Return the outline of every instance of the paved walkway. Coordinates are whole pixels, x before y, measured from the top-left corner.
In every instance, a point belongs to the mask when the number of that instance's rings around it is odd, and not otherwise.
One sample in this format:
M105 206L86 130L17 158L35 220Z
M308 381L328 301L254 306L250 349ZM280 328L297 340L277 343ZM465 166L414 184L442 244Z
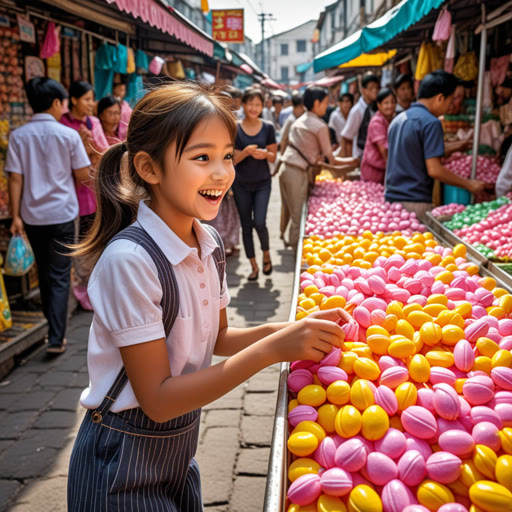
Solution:
M83 413L78 403L81 391L88 383L86 360L88 331L92 315L84 312L74 315L68 330L68 351L57 359L47 360L42 347L35 351L0 383L0 509L15 512L57 512L66 510L66 487L69 456ZM203 409L200 440L197 456L201 469L205 510L211 512L261 512L262 508L272 430L279 368L271 366L225 396ZM232 298L228 311L230 325L238 327L249 326L271 321L283 321L288 319L293 277L294 259L292 250L284 250L278 232L280 204L277 181L275 180L268 217L274 273L269 278L261 274L258 282L247 282L246 277L250 272L250 265L243 255L230 258L227 266L228 282Z

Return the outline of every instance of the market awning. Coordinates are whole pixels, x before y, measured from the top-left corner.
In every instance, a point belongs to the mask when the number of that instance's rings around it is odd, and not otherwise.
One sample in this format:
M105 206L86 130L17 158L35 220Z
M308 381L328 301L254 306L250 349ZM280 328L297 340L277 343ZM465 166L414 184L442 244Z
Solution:
M276 89L284 90L287 87L283 84L279 84L269 77L266 77L265 79L260 82L264 86Z
M340 65L339 68L345 68L368 67L379 67L383 65L393 57L397 52L397 50L389 50L391 51L371 54L366 53L361 55L350 61Z
M313 61L305 63L301 64L300 64L296 66L296 72L300 74L303 73L307 72L313 65Z
M329 77L325 77L314 82L314 85L325 87L330 87L344 80L345 76L339 75L337 76Z
M171 7L167 7L155 0L106 0L107 3L116 5L121 10L132 15L135 18L139 18L144 22L172 36L193 48L209 56L213 56L214 48L213 40L179 13Z
M432 10L438 8L445 0L403 0L400 3L385 13L382 17L323 52L314 59L314 71L318 72L328 68L337 67L350 61L381 46L420 20Z

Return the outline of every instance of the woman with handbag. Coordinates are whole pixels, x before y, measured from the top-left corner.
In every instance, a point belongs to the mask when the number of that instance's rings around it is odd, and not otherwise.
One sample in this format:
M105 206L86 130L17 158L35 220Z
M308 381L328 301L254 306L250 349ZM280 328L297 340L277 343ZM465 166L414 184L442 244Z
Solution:
M337 157L333 155L328 125L321 118L326 112L329 101L328 90L318 86L309 86L304 93L303 101L306 111L291 127L288 144L282 158L282 163L280 169L280 181L282 204L288 213L290 220L290 227L288 245L296 248L299 238L300 222L302 207L307 198L308 186L314 183L317 171L317 162L326 160L335 171L347 172L357 167L359 159Z

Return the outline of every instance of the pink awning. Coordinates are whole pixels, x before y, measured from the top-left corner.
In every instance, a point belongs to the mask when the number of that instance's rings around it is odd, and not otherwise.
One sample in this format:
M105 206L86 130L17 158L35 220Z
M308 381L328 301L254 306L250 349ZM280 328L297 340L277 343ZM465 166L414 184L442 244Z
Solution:
M211 57L214 49L213 41L202 35L191 28L170 13L175 11L170 7L166 8L153 0L105 0L110 4L114 3L121 10L132 15L135 18L139 18L144 22L172 36L193 48Z
M314 85L326 87L329 87L338 83L344 80L344 76L342 76L338 75L338 76L329 77L325 77L314 82Z
M261 85L268 87L277 89L284 90L286 89L286 85L277 83L272 78L268 77L261 81Z
M240 64L240 69L241 69L248 74L251 75L254 73L253 69L247 64L242 64L241 66Z

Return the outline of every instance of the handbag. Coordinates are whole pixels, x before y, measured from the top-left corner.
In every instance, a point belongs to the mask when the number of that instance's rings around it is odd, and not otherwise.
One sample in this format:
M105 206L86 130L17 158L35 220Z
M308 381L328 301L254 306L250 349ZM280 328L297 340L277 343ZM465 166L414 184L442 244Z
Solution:
M319 173L317 164L312 164L298 148L293 144L289 140L288 145L294 149L307 164L306 171L309 185L314 185L315 183L316 177Z

